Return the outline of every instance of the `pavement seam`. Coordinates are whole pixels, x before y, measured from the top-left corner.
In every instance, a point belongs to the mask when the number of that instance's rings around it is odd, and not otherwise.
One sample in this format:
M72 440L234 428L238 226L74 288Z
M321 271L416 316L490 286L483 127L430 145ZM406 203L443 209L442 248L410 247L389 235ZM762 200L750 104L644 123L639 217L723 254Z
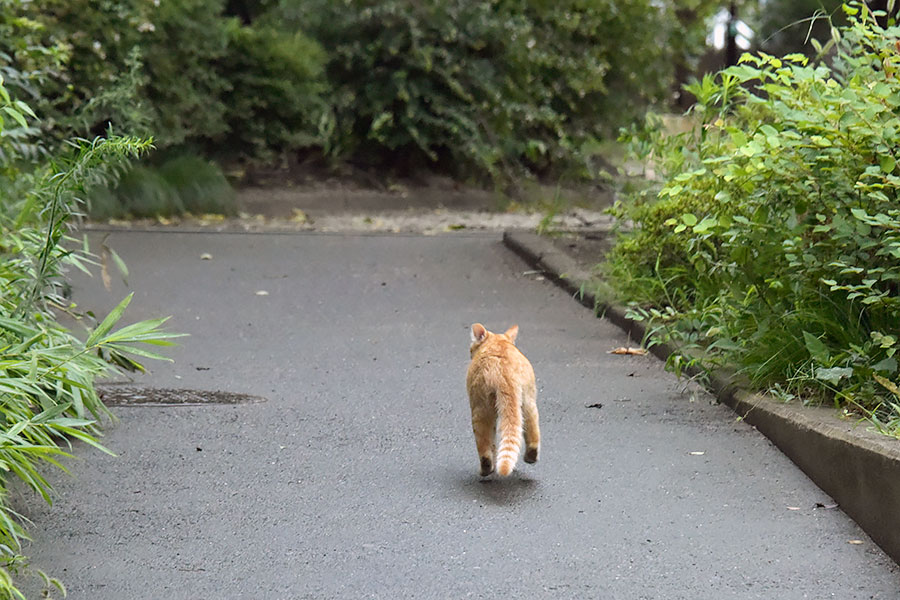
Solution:
M743 420L757 428L802 470L825 492L896 562L900 564L900 466L900 443L837 417L833 408L817 408L779 403L743 387L728 372L721 371L711 374L708 387L720 402L732 408ZM638 342L644 340L646 329L643 324L627 319L625 307L602 302L593 291L601 280L588 269L548 240L534 233L507 231L503 236L504 244L581 303L609 320ZM675 347L662 343L649 350L664 362Z

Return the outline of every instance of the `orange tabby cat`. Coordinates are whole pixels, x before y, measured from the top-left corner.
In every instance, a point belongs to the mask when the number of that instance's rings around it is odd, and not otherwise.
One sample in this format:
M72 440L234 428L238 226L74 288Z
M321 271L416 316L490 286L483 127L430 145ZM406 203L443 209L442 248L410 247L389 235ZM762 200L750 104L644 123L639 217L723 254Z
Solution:
M467 386L472 416L472 425L481 465L481 475L486 476L493 472L495 457L498 475L507 476L512 472L518 459L523 431L526 447L524 462L533 463L538 460L540 437L535 378L532 366L515 345L518 328L515 324L503 334L496 334L486 330L480 323L472 325L471 361L467 374ZM499 452L494 442L498 431L500 439Z

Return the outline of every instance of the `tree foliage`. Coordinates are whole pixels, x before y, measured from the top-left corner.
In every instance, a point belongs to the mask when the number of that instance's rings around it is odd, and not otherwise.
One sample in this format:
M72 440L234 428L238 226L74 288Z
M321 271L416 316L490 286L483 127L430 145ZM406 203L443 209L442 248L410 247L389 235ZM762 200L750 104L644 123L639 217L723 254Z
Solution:
M327 74L330 83L333 120L327 140L331 153L373 161L386 158L497 176L582 168L585 150L625 113L663 96L668 82L668 67L661 54L663 11L650 1L618 3L607 0L573 1L550 3L530 0L477 2L392 0L385 2L307 0L303 2L284 2L280 9L286 22L305 29L328 50Z

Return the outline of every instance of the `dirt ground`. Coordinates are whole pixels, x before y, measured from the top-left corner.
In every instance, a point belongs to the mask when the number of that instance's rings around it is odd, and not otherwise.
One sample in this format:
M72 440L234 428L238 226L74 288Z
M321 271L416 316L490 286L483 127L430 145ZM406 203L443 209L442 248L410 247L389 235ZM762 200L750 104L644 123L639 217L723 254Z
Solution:
M465 185L440 177L431 177L425 180L403 181L378 186L364 185L344 180L328 180L247 186L237 189L238 215L231 217L220 215L200 215L169 219L163 218L126 221L113 220L94 226L125 228L148 228L185 227L229 231L398 232L433 234L458 231L524 229L575 231L607 229L612 219L603 212L614 200L612 192L602 188L560 191L548 186L533 185L519 191L515 200L499 192Z
M476 231L537 230L548 233L558 247L572 255L583 264L596 264L609 246L613 220L605 211L614 201L614 193L602 187L587 187L576 190L534 184L518 190L515 200L499 192L465 185L447 178L431 177L385 183L360 182L359 178L314 178L301 181L295 179L259 179L236 190L238 209L237 216L214 215L189 215L184 217L112 221L88 224L87 228L146 229L184 228L216 231L281 232L302 231L372 233L414 233L434 235Z

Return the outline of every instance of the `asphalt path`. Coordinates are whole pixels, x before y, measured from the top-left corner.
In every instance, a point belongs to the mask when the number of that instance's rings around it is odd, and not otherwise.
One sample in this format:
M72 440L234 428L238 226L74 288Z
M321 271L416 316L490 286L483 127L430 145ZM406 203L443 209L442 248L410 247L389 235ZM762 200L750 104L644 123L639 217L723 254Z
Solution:
M73 600L401 598L818 599L900 599L899 570L838 507L768 441L702 392L678 381L653 357L608 354L628 338L529 269L500 242L499 235L393 236L146 233L114 233L108 240L130 266L129 288L118 282L107 292L98 279L76 278L74 300L102 314L133 289L129 320L172 314L171 329L192 334L170 353L176 363L157 363L136 385L247 393L267 399L257 404L117 408L118 421L103 437L116 459L76 445L78 459L66 462L72 475L50 474L59 495L51 509L20 490L15 506L33 520L32 565L64 581ZM508 480L480 479L464 383L472 322L497 330L519 324L519 346L535 366L542 431L541 462L520 466Z

